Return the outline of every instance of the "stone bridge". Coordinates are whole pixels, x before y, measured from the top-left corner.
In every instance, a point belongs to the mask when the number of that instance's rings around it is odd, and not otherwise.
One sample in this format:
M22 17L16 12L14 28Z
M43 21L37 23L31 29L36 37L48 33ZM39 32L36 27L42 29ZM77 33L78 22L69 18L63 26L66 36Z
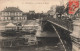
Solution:
M42 21L45 22L50 22L50 23L55 25L61 28L70 32L72 32L73 28L73 23L71 21L67 20L56 19L52 17L46 17L45 19L44 17ZM44 22L43 24L45 24Z
M58 37L62 43L63 44L65 45L63 45L66 50L64 51L71 51L72 49L72 43L70 34L72 33L73 29L73 23L71 21L67 20L56 19L51 17L45 17L47 18L43 18L42 21L42 26L43 30L48 27L52 28L51 27L53 28L52 31L55 31L58 36ZM67 45L69 46L66 46Z

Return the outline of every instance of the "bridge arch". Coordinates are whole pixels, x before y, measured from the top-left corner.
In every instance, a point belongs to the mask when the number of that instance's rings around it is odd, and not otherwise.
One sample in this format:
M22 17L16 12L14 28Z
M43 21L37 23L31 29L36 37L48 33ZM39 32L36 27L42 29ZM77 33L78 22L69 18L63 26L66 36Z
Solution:
M42 25L43 31L47 31L46 30L50 31L54 31L55 32L54 28L52 27L54 26L59 34L63 42L66 47L67 50L68 48L68 51L70 50L71 51L72 49L72 43L70 35L71 32L64 29L56 25L51 23L52 22L47 21L43 21ZM57 34L56 33L56 35L57 35Z

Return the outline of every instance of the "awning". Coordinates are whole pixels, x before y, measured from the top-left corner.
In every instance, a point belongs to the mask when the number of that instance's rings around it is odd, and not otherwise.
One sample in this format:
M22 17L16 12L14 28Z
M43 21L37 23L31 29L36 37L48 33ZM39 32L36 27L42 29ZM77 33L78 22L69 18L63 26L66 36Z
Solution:
M12 23L10 23L5 26L7 27L15 27L17 26Z

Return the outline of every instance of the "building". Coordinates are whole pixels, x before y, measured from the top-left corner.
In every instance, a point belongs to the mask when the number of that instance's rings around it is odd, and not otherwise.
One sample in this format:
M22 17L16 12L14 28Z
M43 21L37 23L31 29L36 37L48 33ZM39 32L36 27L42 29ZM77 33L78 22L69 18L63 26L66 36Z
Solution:
M35 11L29 11L29 14L35 14Z
M28 18L24 16L23 17L23 12L17 7L6 7L5 9L1 11L0 20L1 21L9 21L7 22L14 21L12 22L18 21L16 22L24 21Z
M46 12L50 15L53 15L54 16L56 12L56 6L52 6L48 12Z
M75 16L75 17L79 17L80 19L80 8L76 11Z
M72 51L80 51L80 20L75 20L73 23L74 27L73 28L73 32L71 33L72 43Z

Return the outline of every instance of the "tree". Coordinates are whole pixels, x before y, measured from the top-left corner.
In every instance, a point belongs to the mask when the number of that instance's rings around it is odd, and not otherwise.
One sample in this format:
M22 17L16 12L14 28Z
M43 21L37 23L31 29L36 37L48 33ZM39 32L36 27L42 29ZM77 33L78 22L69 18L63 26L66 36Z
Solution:
M57 6L56 8L56 12L60 14L63 14L64 12L64 6Z

